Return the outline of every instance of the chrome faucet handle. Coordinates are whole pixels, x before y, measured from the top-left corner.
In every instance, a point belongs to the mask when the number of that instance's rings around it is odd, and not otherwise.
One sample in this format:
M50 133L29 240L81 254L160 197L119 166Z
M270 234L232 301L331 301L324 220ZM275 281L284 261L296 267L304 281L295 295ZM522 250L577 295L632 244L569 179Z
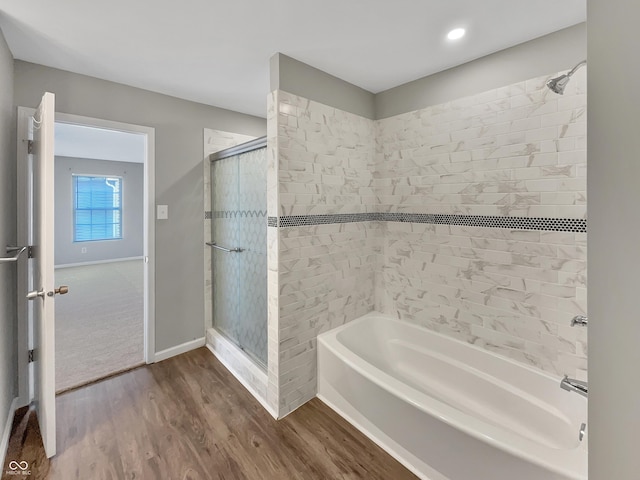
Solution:
M572 327L577 325L586 327L588 323L588 317L584 315L577 315L571 319L571 325Z

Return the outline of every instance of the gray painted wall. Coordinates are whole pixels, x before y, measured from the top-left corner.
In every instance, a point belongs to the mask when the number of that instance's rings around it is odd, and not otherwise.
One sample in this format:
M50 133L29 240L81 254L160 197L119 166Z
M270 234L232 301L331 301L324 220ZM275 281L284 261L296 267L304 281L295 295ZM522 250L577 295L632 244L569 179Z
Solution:
M121 162L56 156L55 162L55 265L62 265L143 256L143 236L144 232L143 215L144 190L143 176L144 165L137 163ZM73 235L74 222L73 217L74 205L72 175L100 175L122 177L122 239L106 241L74 242ZM86 252L82 253L84 247Z
M586 24L583 23L498 52L447 70L379 93L375 97L375 119L381 119L500 87L542 75L570 69L580 61L586 59Z
M280 53L275 54L270 61L271 91L281 90L300 96L371 119L381 119L482 92L539 76L569 69L586 57L586 24L582 23L495 53L436 74L425 77L385 91L374 94L311 66Z
M628 0L588 0L588 104L588 197L589 219L588 247L589 367L589 480L635 480L640 478L639 432L640 428L640 386L638 370L640 366L640 307L638 302L640 262L640 227L638 212L640 204L640 144L638 140L638 113L640 109L640 64L637 60L640 37L637 21L640 16L640 2Z
M56 93L56 111L154 127L156 144L156 204L169 204L169 220L156 221L156 351L160 351L204 336L203 316L204 312L203 281L204 255L202 246L203 236L203 127L255 136L263 136L266 132L266 123L264 119L179 99L128 86L21 61L15 61L15 104L30 107L36 106L44 91Z
M374 94L339 78L280 53L276 53L270 60L270 91L281 90L300 96L371 119L374 119Z
M16 192L15 188L16 168L14 149L15 127L16 121L13 106L13 58L0 30L0 255L4 257L4 246L16 242ZM15 357L16 331L16 305L15 300L16 290L16 265L0 265L0 435L4 433L5 424L11 403L17 394L17 365ZM0 452L0 457L4 457L4 452Z

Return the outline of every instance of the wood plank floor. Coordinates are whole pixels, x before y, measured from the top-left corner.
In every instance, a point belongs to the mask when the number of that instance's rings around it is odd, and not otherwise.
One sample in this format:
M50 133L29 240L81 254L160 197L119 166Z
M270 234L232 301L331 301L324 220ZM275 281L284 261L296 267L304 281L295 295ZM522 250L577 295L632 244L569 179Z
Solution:
M35 446L33 421L26 415L21 424L24 431L11 445L3 472L10 460L28 461L31 469L30 479L151 479L188 480L213 479L237 480L337 479L400 480L417 478L316 398L280 421L275 421L207 349L202 348L157 364L143 367L60 395L57 399L58 425L58 455L49 462L44 460L41 443Z

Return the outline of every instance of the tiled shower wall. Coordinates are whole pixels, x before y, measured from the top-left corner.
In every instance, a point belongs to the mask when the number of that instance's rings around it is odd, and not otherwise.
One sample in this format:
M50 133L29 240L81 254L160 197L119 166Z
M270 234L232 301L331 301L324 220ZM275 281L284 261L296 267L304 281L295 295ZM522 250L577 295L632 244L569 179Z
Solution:
M397 317L461 339L553 373L586 376L586 330L568 326L573 315L586 313L586 232L586 178L586 70L577 71L562 97L544 87L549 75L458 100L377 121L375 186L380 212L391 212L454 215L442 224L388 221L384 224L382 268L377 272L376 308ZM500 220L492 217L517 217L510 228L496 228ZM533 222L544 226L544 230L514 228ZM539 221L531 218L572 220Z
M543 86L550 75L376 122L281 91L271 93L268 104L269 326L269 404L283 416L316 395L316 335L375 309L464 340L544 370L586 377L586 330L568 326L571 317L586 310L586 73L583 69L574 76L563 97L553 94Z
M375 159L374 126L373 121L278 90L273 101L277 116L277 131L271 145L277 144L278 214L280 227L278 231L278 327L279 343L278 366L279 411L283 416L316 395L316 338L318 334L361 316L374 308L374 283L376 259L380 252L381 227L379 223L361 220L346 222L339 214L365 214L375 210L375 197L372 185Z

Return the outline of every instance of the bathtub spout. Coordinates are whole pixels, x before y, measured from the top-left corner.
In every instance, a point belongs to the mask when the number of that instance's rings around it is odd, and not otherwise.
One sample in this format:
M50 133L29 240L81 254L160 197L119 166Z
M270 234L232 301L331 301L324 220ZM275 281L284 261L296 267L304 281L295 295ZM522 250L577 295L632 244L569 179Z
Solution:
M571 319L571 325L572 327L577 325L586 327L588 324L588 317L583 315L577 315Z
M568 391L572 391L577 393L585 397L588 397L588 386L587 382L582 381L574 379L572 379L565 375L560 384L561 388Z

